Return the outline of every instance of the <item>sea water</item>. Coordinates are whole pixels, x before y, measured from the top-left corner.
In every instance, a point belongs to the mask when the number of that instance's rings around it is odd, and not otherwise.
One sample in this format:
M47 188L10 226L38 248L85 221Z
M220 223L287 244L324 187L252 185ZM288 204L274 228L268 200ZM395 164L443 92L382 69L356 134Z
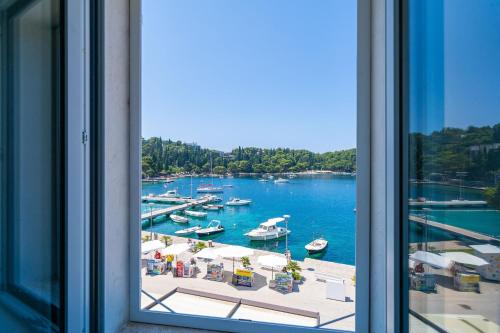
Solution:
M196 188L201 184L211 183L215 186L232 185L232 187L224 187L224 192L216 195L222 198L224 203L232 197L253 200L249 206L235 207L228 207L218 212L209 211L206 219L190 218L189 225L173 223L170 219L162 217L154 219L153 232L172 234L178 230L197 225L205 226L213 219L220 220L226 231L203 240L212 239L218 242L284 253L286 245L296 260L302 260L307 257L348 264L355 264L356 182L355 177L331 175L304 175L289 180L289 183L276 184L271 180L267 182L259 182L257 177L240 177L219 179L192 177L192 196L197 197ZM489 209L434 209L426 212L429 219L497 237L500 237L500 211ZM250 241L244 234L270 218L280 217L286 214L291 216L287 227L291 230L287 243L285 238L278 240L264 241ZM482 193L478 191L439 185L423 185L423 193L428 200L448 200L457 199L459 195L468 200L482 200ZM142 195L159 194L175 189L183 196L191 196L191 177L177 179L174 183L143 183ZM329 242L327 250L320 254L308 255L304 247L311 240L321 236L325 237ZM427 235L429 241L457 240L457 235L431 227ZM419 241L421 230L417 225L410 223L410 241ZM150 206L143 203L142 208L143 213L149 212ZM152 209L164 208L169 205L153 204ZM412 209L412 214L421 215L422 211ZM149 230L149 223L144 223L144 230ZM415 196L416 191L413 185L410 192Z

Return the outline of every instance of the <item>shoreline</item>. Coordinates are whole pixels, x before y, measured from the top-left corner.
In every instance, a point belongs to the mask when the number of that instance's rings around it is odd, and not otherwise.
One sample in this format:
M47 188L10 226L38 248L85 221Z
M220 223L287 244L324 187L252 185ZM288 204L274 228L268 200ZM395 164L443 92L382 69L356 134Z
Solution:
M157 299L163 299L165 303L177 313L192 313L216 316L227 317L229 312L221 310L220 300L235 299L244 299L248 302L264 304L263 308L254 307L252 320L315 327L319 324L321 328L337 329L347 331L354 331L355 325L356 290L355 266L308 258L297 262L301 268L302 280L298 283L294 283L293 289L285 294L268 287L273 275L273 271L258 264L258 256L273 254L277 256L276 252L252 249L254 253L248 257L255 276L254 285L250 286L237 286L232 283L232 259L219 257L216 261L224 264L224 278L219 281L213 281L205 278L207 263L199 258L196 264L197 272L194 276L187 278L181 278L175 277L169 272L159 275L147 275L144 266L141 273L142 290ZM328 279L340 279L344 280L346 299L342 301L327 298L327 283ZM298 316L288 313L279 312L280 307L286 307L293 308L297 313L304 312L311 312L318 313L317 322L306 324L303 316L300 323L296 322ZM172 244L187 243L187 238L161 233L157 233L159 240L163 235L171 237ZM195 254L186 251L176 256L176 260L187 261ZM151 298L143 295L141 299L141 308L147 308L151 304ZM214 248L227 246L228 244L213 242ZM165 308L153 306L152 310L161 311L166 311ZM241 266L241 260L235 259L235 267ZM208 305L200 310L199 306L200 302ZM199 297L208 292L214 296ZM149 232L143 231L141 235L149 235ZM186 292L199 296L188 296ZM184 299L184 305L179 300ZM169 301L173 297L178 299Z
M302 261L298 260L292 258L292 261L296 261L303 267L315 266L320 267L324 265L331 267L322 267L326 269L334 269L338 270L340 274L338 277L351 280L355 275L355 266L326 260L310 258L306 258ZM254 250L254 253L251 257L256 257L264 255L283 255L282 253L259 249L238 245L216 242L212 240L213 248L218 248L226 246L239 246ZM169 236L172 240L172 244L185 243L189 240L197 242L202 242L208 245L208 240L199 239L199 238L184 237L168 234L153 232L153 238L156 233L159 241L164 236ZM141 233L141 237L150 236L150 232L142 230Z

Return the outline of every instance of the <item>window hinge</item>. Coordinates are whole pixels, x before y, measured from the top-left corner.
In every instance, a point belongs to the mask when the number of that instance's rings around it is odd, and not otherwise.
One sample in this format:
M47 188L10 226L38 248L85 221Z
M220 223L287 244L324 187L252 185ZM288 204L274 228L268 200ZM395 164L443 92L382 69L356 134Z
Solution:
M88 140L88 135L86 130L83 130L82 133L82 144L86 144Z

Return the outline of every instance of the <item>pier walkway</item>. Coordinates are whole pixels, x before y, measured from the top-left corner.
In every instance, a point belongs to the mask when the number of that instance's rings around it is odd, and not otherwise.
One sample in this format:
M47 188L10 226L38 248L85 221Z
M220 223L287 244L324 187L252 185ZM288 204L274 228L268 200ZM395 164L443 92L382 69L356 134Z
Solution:
M214 198L208 197L198 199L190 199L189 201L179 205L169 207L162 209L152 210L154 211L141 214L141 220L153 218L164 215L169 215L177 211L182 211L187 209L191 207L197 206L212 202Z
M461 200L439 201L434 201L430 200L426 201L415 201L411 200L413 201L409 201L409 206L416 207L482 207L487 205L487 202L478 200L477 201L465 200Z
M500 240L496 238L486 235L472 231L462 228L453 226L438 222L432 221L427 219L427 223L425 219L423 218L412 215L410 215L409 218L410 221L420 223L418 224L428 224L430 226L467 237L478 241L495 242L499 242Z

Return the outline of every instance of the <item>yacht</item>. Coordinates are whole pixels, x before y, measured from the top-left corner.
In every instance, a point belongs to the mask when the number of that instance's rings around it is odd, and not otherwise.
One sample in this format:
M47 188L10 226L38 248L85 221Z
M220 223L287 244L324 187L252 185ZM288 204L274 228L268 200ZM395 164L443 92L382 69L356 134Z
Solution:
M280 178L276 180L274 180L275 185L276 184L280 184L289 183L289 180L288 179Z
M189 222L188 218L178 215L172 214L171 213L170 218L171 220L177 223L187 223Z
M177 191L178 190L170 190L166 192L163 194L158 195L161 197L170 198L176 198L180 197L180 196Z
M197 192L200 193L223 193L224 191L223 187L220 187L214 186L211 184L202 184L197 188Z
M192 210L185 210L184 213L188 216L199 218L205 218L208 214L205 212L196 211Z
M245 234L251 240L270 240L280 238L286 236L292 232L286 227L281 227L277 226L278 223L285 222L290 217L286 214L284 217L272 218L262 223L256 228Z
M305 246L306 251L307 250L309 254L312 254L321 252L326 249L327 245L328 245L328 241L322 237L317 239L316 239L306 245Z
M200 237L207 236L219 233L224 232L224 228L225 227L221 226L221 222L217 220L212 220L207 226L207 227L196 230L195 233Z
M251 201L253 200L246 199L232 198L225 204L228 206L243 206L248 205L253 202Z
M217 211L224 208L224 206L223 205L209 204L207 205L203 205L202 208L206 210L213 211Z
M196 231L201 229L201 226L197 225L199 226L191 227L189 228L176 231L175 234L180 235L186 235L191 234L196 232Z

